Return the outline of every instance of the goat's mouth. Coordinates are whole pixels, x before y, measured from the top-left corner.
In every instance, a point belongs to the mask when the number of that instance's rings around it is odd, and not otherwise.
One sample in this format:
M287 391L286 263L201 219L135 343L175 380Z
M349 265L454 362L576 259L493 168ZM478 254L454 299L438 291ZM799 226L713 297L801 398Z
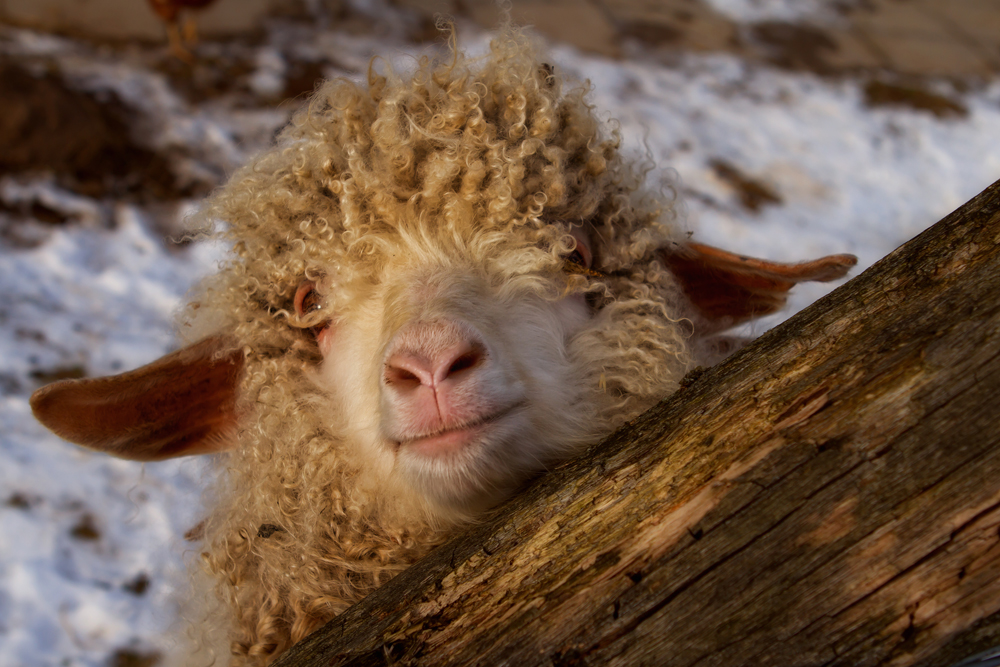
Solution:
M492 428L500 422L522 408L527 404L523 400L498 411L453 427L407 439L397 440L395 443L398 450L404 448L424 457L433 458L446 456L463 449L472 443L478 441Z

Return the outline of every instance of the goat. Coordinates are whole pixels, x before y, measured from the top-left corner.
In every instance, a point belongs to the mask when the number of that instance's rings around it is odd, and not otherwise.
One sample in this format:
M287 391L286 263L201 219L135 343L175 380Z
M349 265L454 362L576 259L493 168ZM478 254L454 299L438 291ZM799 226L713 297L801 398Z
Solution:
M54 383L35 392L31 405L39 421L70 442L142 462L195 454L222 454L216 504L199 530L205 563L233 614L232 649L237 664L265 664L556 462L573 457L672 391L688 370L717 356L716 336L734 324L779 309L796 281L839 279L856 261L846 254L793 265L750 259L689 241L677 228L672 202L643 188L641 169L621 155L619 133L599 123L582 86L565 91L558 73L540 60L522 34L509 28L493 41L488 57L469 59L453 45L448 59L423 58L409 76L369 67L367 86L344 80L326 82L268 150L235 174L201 209L201 222L225 221L216 233L233 245L231 258L201 286L181 318L192 344L145 367L118 376Z

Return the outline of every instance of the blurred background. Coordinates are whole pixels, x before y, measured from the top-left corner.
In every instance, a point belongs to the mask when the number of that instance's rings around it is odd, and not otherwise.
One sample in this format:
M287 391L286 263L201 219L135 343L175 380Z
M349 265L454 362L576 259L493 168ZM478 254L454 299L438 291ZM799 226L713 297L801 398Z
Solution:
M494 3L482 0L0 0L0 421L0 666L138 666L166 665L174 637L185 631L177 602L186 595L184 561L198 556L182 535L197 522L206 468L196 459L144 466L111 459L66 445L33 422L27 400L32 390L55 379L103 375L134 368L174 348L173 315L193 282L213 269L225 249L182 239L184 217L235 168L265 146L324 77L362 77L372 56L380 53L401 67L443 46L435 17L454 17L464 49L484 52L499 15ZM518 0L510 6L515 21L531 26L567 79L590 82L601 116L619 123L629 152L656 165L649 177L654 187L680 194L681 224L705 242L761 257L791 261L847 251L860 256L859 273L1000 178L1000 2L985 0ZM836 286L799 287L787 311L747 330L757 335Z

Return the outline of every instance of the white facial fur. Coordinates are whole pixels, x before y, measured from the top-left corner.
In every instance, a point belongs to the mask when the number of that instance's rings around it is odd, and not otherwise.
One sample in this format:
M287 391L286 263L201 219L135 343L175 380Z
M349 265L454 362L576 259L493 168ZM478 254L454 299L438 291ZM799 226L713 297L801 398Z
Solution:
M330 424L333 431L344 434L347 452L380 489L415 494L446 515L473 513L497 503L550 463L593 439L591 404L584 400L583 368L574 357L571 339L591 322L591 313L580 294L550 301L535 294L501 294L472 271L432 266L388 276L363 298L349 299L358 307L336 319L320 341L324 359L316 381L331 394Z

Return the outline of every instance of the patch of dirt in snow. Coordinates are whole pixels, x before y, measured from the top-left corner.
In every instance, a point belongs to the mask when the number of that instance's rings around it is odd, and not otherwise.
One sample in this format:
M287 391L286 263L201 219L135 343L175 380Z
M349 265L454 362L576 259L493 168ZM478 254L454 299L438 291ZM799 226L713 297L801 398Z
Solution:
M906 108L930 113L939 118L966 118L969 114L968 108L958 100L931 89L925 81L916 80L888 81L881 79L873 79L864 86L865 103L870 107L889 107Z
M183 219L199 201L253 154L264 147L323 79L359 73L378 42L352 36L363 47L356 54L338 44L322 44L315 29L302 22L277 22L265 33L198 44L196 60L188 64L170 56L160 45L74 40L10 28L0 29L0 95L5 111L0 117L0 244L12 249L36 248L47 240L55 228L70 226L111 229L116 226L116 206L139 206L162 237L176 239L184 235Z
M140 114L128 106L112 91L104 91L100 98L95 94L75 89L52 63L36 62L37 69L10 58L1 58L0 63L0 99L4 99L4 112L0 117L0 175L30 173L53 173L62 187L94 198L130 196L141 200L189 197L203 194L208 190L203 184L181 183L172 171L169 159L136 141L133 128ZM28 213L36 219L56 223L67 220L57 212L34 205Z
M779 205L783 203L781 196L769 185L761 180L748 175L726 160L719 158L710 160L709 165L718 177L734 190L742 206L751 212L758 213L765 205Z

